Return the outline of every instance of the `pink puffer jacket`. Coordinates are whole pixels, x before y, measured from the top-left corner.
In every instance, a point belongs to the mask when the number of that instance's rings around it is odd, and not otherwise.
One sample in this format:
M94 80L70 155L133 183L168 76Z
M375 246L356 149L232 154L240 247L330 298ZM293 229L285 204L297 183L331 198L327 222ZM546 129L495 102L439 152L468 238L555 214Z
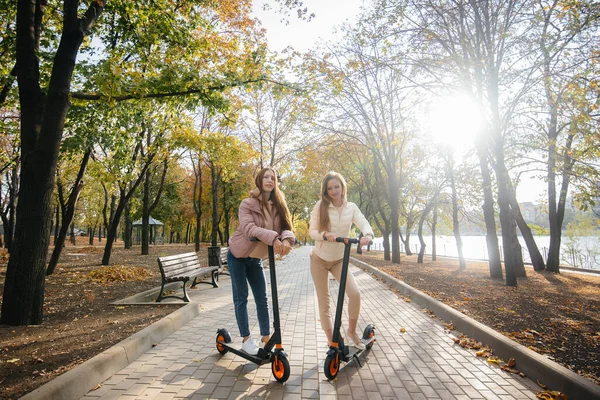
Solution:
M291 230L281 230L281 219L276 208L274 208L273 221L274 230L264 229L265 219L260 202L256 197L251 197L243 200L239 208L239 224L235 232L229 240L229 249L236 258L245 258L249 256L258 243L249 240L252 238L257 238L262 242L271 246L278 236L282 240L288 239L293 243L295 239L295 235Z

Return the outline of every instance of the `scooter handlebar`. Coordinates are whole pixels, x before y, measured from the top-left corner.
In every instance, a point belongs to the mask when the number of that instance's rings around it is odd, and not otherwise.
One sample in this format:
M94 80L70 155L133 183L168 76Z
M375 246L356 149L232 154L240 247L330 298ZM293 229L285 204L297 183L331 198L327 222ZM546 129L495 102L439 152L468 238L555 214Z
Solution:
M341 242L347 244L356 244L360 243L360 239L356 238L350 238L336 237L336 242ZM369 242L372 243L372 240Z
M261 240L256 237L251 237L248 239L252 242L258 242ZM281 240L281 238L279 237L275 238Z

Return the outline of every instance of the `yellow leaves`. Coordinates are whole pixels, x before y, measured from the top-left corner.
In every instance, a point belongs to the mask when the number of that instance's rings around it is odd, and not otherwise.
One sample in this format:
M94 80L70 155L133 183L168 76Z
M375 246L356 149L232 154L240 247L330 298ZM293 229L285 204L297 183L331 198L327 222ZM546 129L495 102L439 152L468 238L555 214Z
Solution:
M542 391L544 392L539 392L536 394L536 398L544 400L568 400L568 398L564 393L557 391Z
M422 309L423 312L427 314L432 318L436 317L435 316L435 313L431 310L427 309Z
M515 368L516 366L516 362L514 358L512 358L504 365L500 366L501 369L505 371L510 373L517 374L522 377L526 377L524 373L519 371Z
M502 307L498 307L498 311L505 312L505 313L509 313L516 314L516 311L512 310Z
M144 280L153 275L148 269L141 267L133 267L122 265L114 265L99 268L94 270L88 274L87 278L94 282L101 283L138 280Z
M484 347L483 349L478 351L475 353L477 357L487 357L489 362L489 357L493 356L491 351L488 347Z
M483 347L482 343L477 341L462 334L458 337L453 339L454 342L464 348L478 350L483 348Z
M6 361L8 363L13 363L13 364L18 362L19 361L21 360L18 358L14 358Z
M451 323L444 323L444 325L446 329L446 330L451 331L455 330L456 329L453 323L454 322L449 322Z
M536 383L543 389L547 389L547 386L543 383L538 380L536 380Z

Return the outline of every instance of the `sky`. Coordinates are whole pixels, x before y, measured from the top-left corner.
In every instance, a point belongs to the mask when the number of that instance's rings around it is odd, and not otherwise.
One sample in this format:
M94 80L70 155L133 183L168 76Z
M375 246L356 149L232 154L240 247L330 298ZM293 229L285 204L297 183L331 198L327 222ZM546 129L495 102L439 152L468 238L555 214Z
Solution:
M279 6L272 0L254 0L254 16L259 19L266 30L267 41L271 49L278 52L290 46L299 51L308 51L321 39L332 41L336 39L335 27L347 21L352 22L360 12L364 0L303 0L303 5L308 8L308 13L314 13L315 17L309 22L299 20L294 12L288 17L289 23L288 25L281 21L282 15L275 13ZM528 202L539 203L542 196L547 187L547 183L531 174L521 176L521 182L517 188L517 198L519 202ZM266 3L272 5L273 10L263 10L262 6Z
M307 7L309 14L314 13L315 17L309 22L299 20L296 16L295 11L288 17L289 25L281 22L282 16L276 13L278 6L273 0L254 0L254 15L262 21L263 27L267 29L267 38L270 48L275 51L281 51L289 45L300 51L306 51L315 45L319 38L332 39L335 26L341 24L346 20L353 20L359 13L362 0L303 0L303 7ZM273 10L267 11L261 10L264 3L272 5Z

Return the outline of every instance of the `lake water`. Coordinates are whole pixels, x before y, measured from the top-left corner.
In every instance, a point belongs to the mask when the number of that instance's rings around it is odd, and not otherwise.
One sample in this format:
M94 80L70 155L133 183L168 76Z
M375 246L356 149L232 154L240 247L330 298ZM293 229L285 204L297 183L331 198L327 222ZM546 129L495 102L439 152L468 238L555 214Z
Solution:
M572 241L564 235L561 241L561 265L573 266L590 269L600 269L600 241L598 237L579 237ZM470 259L487 260L487 246L485 236L462 236L464 257ZM454 236L437 235L436 238L437 256L458 257L458 253ZM545 260L547 256L550 238L549 236L536 236L535 240ZM411 252L418 253L420 246L418 237L411 234L410 241ZM519 237L525 262L530 262L528 250L522 237ZM375 250L383 250L383 239L380 237L375 239L372 248ZM426 249L425 254L431 255L431 236L424 236L424 240L426 244ZM401 241L401 252L405 252L404 245ZM500 245L502 245L501 237L498 237Z

